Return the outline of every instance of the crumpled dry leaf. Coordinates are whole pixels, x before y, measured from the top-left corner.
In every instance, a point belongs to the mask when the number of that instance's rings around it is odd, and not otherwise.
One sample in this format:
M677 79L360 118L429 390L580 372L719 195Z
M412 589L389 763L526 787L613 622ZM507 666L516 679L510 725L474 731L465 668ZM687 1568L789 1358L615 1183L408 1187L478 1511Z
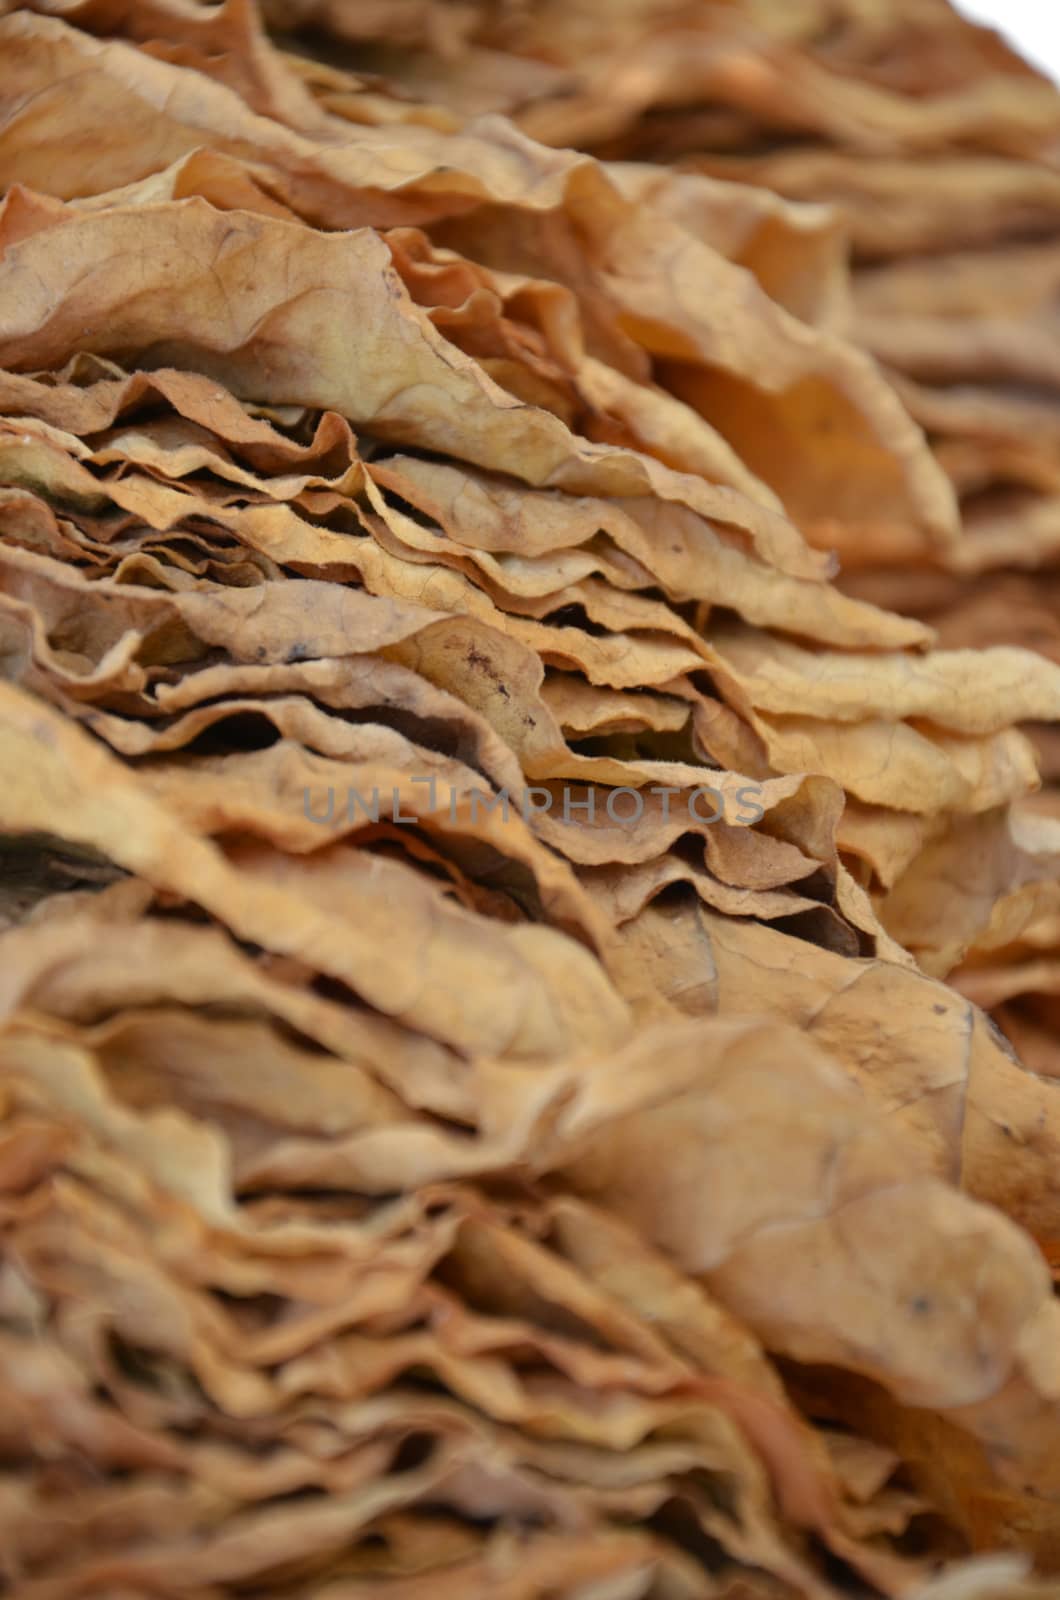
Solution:
M1057 1568L1057 1079L1049 1034L1060 921L1055 823L1034 766L1060 703L1054 651L999 617L993 568L1051 559L1060 490L1050 401L1008 393L1008 378L1049 383L1052 244L1013 235L1052 229L1059 100L1007 52L933 2L826 6L399 6L270 2L264 23L304 34L278 49L250 2L46 0L0 8L0 517L0 1138L1 1532L10 1582L27 1598L229 1594L718 1597L1038 1593L1025 1565L956 1556L1014 1546ZM986 1000L1028 1055L1022 1066L965 995ZM331 30L354 44L353 69L311 54ZM898 192L893 248L871 208Z

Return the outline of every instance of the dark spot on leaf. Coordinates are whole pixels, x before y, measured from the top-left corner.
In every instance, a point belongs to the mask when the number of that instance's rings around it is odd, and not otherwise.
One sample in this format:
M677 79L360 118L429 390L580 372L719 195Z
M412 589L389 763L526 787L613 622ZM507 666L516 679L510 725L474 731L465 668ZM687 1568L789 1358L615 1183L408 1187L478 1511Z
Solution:
M497 690L505 700L510 699L510 694L489 658L475 646L471 644L467 651L467 658L468 665L479 670L493 683Z

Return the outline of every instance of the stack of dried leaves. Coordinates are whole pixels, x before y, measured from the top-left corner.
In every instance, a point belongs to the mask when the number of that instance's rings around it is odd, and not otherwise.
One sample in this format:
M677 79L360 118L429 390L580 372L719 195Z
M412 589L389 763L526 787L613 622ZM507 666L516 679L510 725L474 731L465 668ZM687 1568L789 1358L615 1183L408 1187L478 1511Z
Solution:
M766 425L715 371L707 384L673 340L653 346L653 379L708 418L817 545L842 553L844 591L928 622L949 649L1020 644L1060 662L1060 366L1054 308L1060 274L1060 97L992 33L969 24L943 0L558 0L511 4L413 0L384 8L359 0L269 0L268 18L300 52L330 49L416 103L443 103L456 123L472 113L503 112L537 140L583 148L612 161L613 180L747 270L773 301L819 329L844 334L877 358L908 413L924 430L952 491L933 517L918 516L867 479L852 504L808 464L793 419L812 432L822 474L833 457L833 420L810 387L775 368L787 405ZM1012 838L976 835L940 852L926 833L899 857L868 856L877 910L894 936L992 1010L1007 1034L1037 1070L1060 1076L1060 931L1054 830L1044 844L1037 818L1060 820L1060 741L1051 720L1028 724L1047 785ZM1000 920L979 916L975 938L953 937L952 878L979 856L993 896L999 871L1021 895ZM320 106L351 115L339 74L296 62ZM925 899L939 908L926 930L920 912Z
M274 46L244 0L45 0L0 16L0 879L1 1548L8 1589L21 1600L278 1597L531 1600L824 1600L839 1594L1025 1600L1055 1592L1000 1548L1060 1567L1060 1319L1046 1258L1060 1234L1060 1089L1020 1064L982 1013L936 975L1014 941L1056 904L1060 824L1019 807L1038 782L1023 724L1060 715L1060 664L1018 648L943 647L928 624L837 588L827 546L938 557L963 546L954 481L871 356L837 330L847 279L834 215L745 185L547 148L500 116L453 112L487 91L527 100L530 131L657 157L661 130L690 140L706 113L642 53L692 63L682 8L630 7L614 33L648 87L603 115L602 76L564 93L583 122L548 125L553 68L473 44L486 13L468 5L275 5L270 22L432 39L398 74L369 76ZM1040 140L1060 130L1057 103L1029 79L1012 99L962 88L938 138ZM784 84L843 130L878 104L839 51L837 106L784 68ZM761 88L729 107L700 79L728 149L760 115L809 115ZM604 11L565 7L555 48L586 59ZM544 5L488 15L503 34L557 24ZM754 85L756 56L722 45L718 82ZM820 8L789 6L786 51Z

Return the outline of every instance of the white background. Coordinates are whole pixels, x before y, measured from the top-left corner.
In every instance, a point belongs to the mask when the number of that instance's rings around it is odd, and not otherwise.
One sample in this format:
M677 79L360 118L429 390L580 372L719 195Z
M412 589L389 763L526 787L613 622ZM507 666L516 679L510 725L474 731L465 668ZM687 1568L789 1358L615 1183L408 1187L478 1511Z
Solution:
M1005 35L1010 43L1026 58L1060 82L1060 0L955 0L957 8L971 19L992 27Z

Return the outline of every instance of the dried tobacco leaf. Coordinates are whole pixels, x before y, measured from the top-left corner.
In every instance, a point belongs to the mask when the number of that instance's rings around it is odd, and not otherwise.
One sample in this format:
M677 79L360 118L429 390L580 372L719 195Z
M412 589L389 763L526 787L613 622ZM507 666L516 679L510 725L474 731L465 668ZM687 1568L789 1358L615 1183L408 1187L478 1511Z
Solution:
M933 0L714 6L268 3L41 1L0 14L0 872L0 1386L5 1394L0 1522L10 1583L28 1600L157 1595L624 1597L907 1595L1035 1600L1060 1562L1056 1054L1057 835L1036 764L1060 705L1052 621L1030 635L1004 616L994 571L1051 560L1058 484L1052 399L1010 392L1013 379L1047 388L1060 99L1002 47ZM973 1003L980 1000L1026 1051L1021 1065Z

